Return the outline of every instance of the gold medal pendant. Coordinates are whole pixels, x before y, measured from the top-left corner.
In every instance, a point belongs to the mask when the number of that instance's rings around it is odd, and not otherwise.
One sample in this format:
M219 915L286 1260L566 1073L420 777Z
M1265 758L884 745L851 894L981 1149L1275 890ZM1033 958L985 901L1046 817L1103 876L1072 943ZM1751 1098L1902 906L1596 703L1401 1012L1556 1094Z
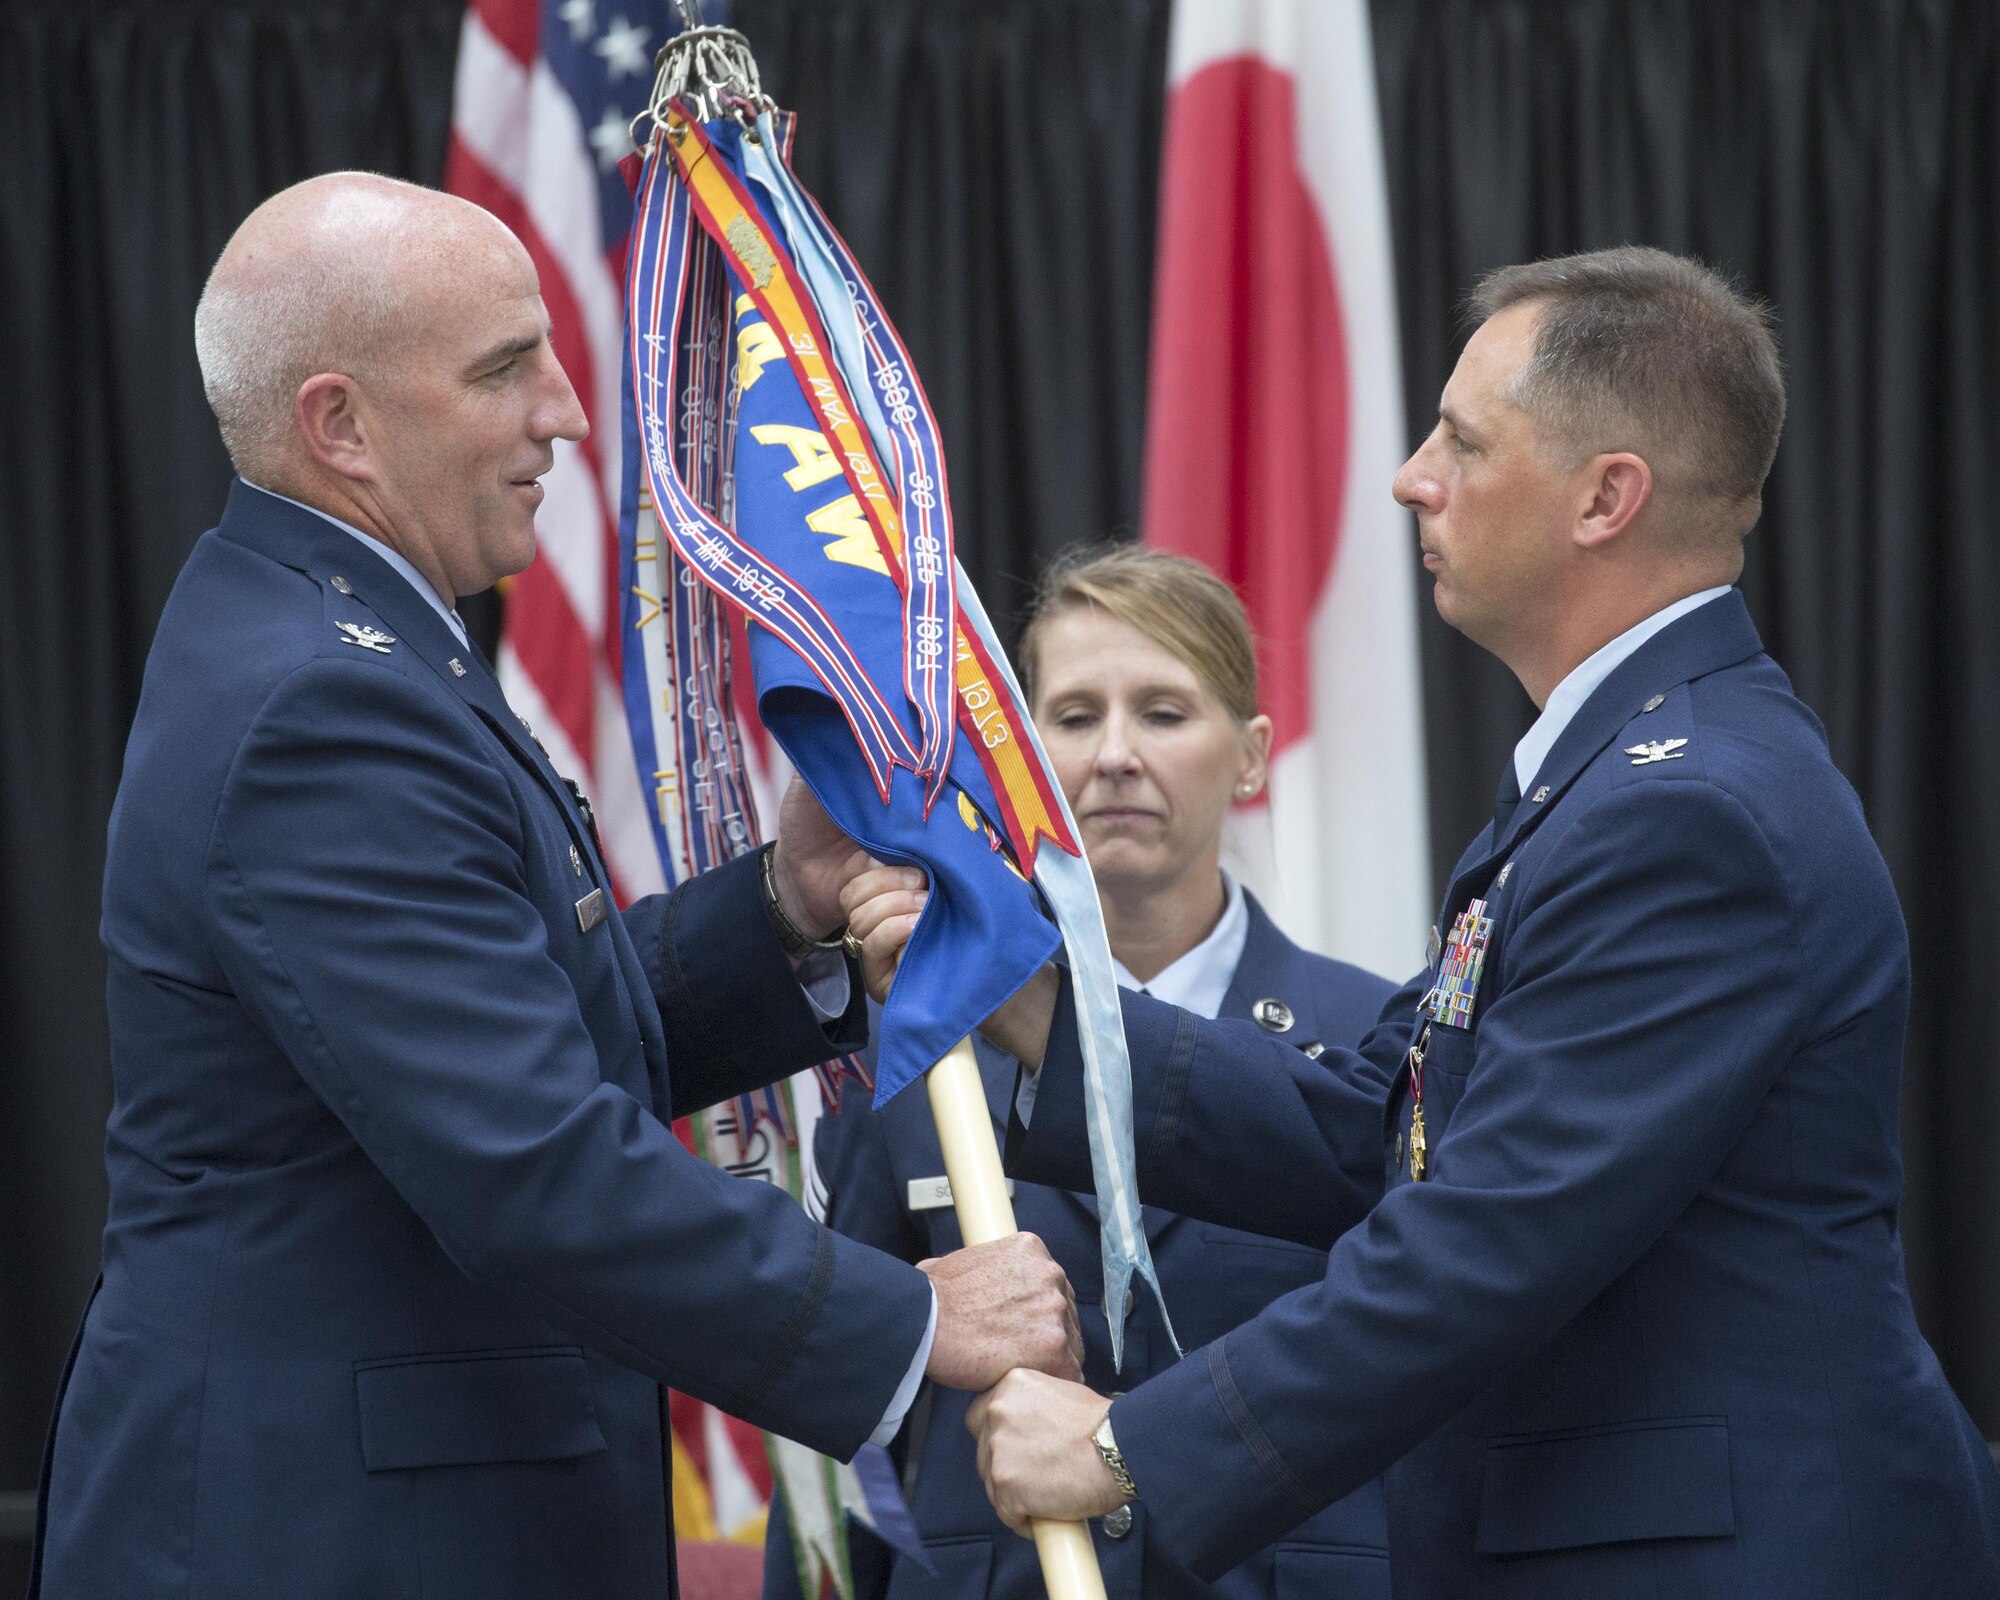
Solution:
M1422 1181L1426 1162L1427 1144L1423 1113L1423 1071L1424 1059L1432 1031L1432 1023L1426 1022L1420 1034L1410 1048L1407 1057L1412 1115L1408 1141L1410 1175L1413 1181Z

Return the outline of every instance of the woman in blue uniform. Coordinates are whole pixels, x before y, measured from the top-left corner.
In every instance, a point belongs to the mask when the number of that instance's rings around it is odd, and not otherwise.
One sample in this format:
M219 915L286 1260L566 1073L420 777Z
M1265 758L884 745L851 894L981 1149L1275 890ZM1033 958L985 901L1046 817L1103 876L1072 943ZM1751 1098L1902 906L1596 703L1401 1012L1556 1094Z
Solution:
M1199 563L1135 545L1072 555L1047 574L1020 645L1021 668L1033 715L1074 814L1096 879L1120 982L1203 1015L1248 1018L1306 1051L1359 1041L1392 991L1390 982L1295 946L1219 864L1224 821L1232 805L1255 797L1265 782L1272 723L1257 711L1255 659L1246 617L1234 593ZM969 1396L926 1387L893 1449L931 1573L856 1527L850 1536L858 1589L872 1600L1026 1600L1044 1593L1034 1546L1003 1527L984 1496L963 1416ZM1382 1488L1372 1482L1209 1586L1147 1548L1143 1500L1093 1524L1093 1535L1110 1600L1385 1599L1390 1594ZM939 1193L944 1166L924 1096L904 1094L876 1115L863 1088L848 1084L839 1114L817 1125L814 1182L835 1230L914 1261L944 1254L960 1244L954 1212ZM1177 1335L1187 1350L1209 1343L1277 1297L1321 1278L1326 1254L1145 1208L1145 1223ZM1019 1226L1040 1236L1074 1283L1086 1336L1085 1381L1103 1392L1132 1386L1176 1359L1156 1308L1144 1294L1129 1308L1124 1375L1113 1374L1101 1296L1097 1215L1090 1197L1020 1184L1013 1197ZM798 1574L781 1504L773 1506L766 1556L765 1600L799 1600ZM1015 1080L1014 1063L977 1038L988 1099L1003 1130Z

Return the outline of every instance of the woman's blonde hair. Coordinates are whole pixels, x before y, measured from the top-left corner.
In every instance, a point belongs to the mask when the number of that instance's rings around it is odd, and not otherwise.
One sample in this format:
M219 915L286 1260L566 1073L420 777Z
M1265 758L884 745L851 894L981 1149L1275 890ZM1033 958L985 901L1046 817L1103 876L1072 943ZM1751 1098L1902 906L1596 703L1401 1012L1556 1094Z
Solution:
M1045 572L1028 611L1018 653L1024 687L1032 707L1035 698L1039 637L1048 621L1071 610L1093 606L1121 620L1186 664L1215 694L1240 727L1258 715L1256 658L1248 618L1236 593L1199 561L1140 545L1123 543L1075 547L1059 556Z

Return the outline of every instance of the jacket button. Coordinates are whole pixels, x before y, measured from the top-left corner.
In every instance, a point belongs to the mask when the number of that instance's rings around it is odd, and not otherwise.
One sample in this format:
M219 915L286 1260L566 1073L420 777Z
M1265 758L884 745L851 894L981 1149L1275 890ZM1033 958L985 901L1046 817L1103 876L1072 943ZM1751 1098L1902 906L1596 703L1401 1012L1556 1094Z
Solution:
M1134 1519L1131 1507L1127 1504L1119 1506L1102 1518L1102 1525L1106 1536L1112 1539L1123 1539L1131 1532Z

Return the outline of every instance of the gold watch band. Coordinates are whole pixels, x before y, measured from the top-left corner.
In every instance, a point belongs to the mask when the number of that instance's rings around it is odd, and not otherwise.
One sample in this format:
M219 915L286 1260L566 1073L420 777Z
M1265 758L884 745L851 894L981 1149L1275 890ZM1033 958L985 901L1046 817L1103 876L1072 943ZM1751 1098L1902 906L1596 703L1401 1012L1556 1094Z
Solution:
M1139 1493L1114 1438L1108 1411L1092 1435L1092 1440L1118 1488L1130 1500L1140 1499Z

